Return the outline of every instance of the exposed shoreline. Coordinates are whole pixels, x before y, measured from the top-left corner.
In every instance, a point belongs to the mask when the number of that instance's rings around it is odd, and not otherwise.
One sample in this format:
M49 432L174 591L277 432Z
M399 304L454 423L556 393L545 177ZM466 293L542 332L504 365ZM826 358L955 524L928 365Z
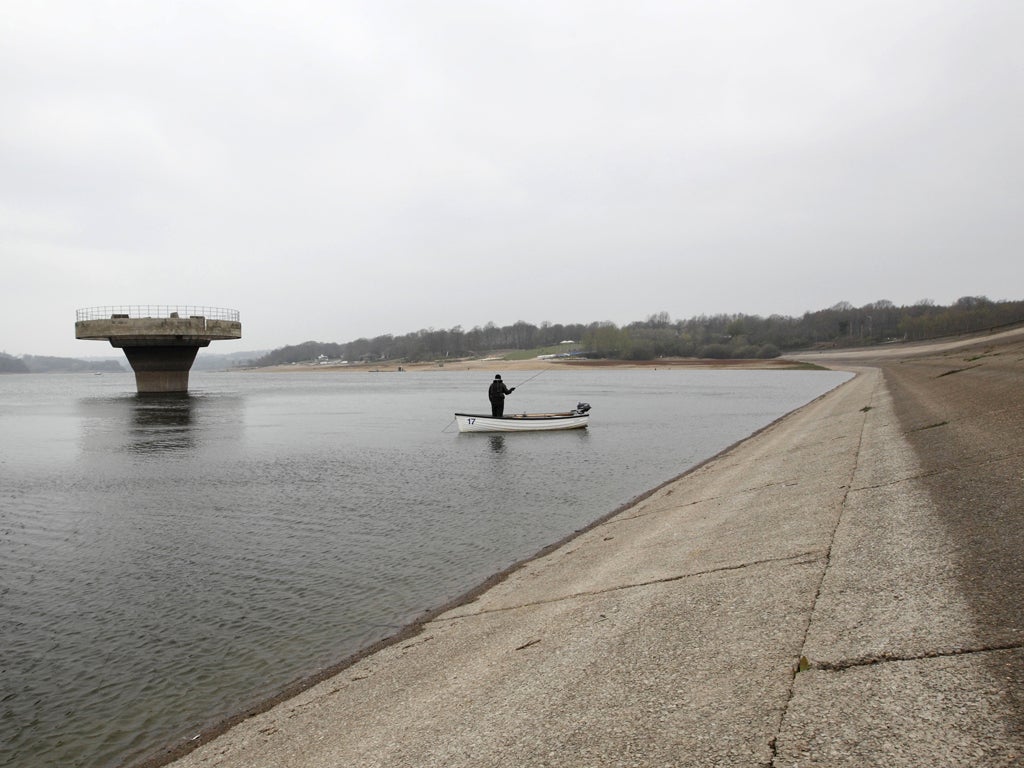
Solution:
M809 368L812 364L784 357L763 360L747 359L731 359L719 360L692 358L664 358L646 361L628 361L597 359L543 359L507 360L487 358L458 359L445 362L387 363L354 363L317 365L301 364L233 369L243 372L268 372L273 373L308 372L329 373L370 372L483 371L501 372L506 370L527 371L557 370L630 369L675 369L716 370L720 369L739 370L788 370Z
M1008 405L1015 419L1022 420L1020 387L1020 376L1023 365L1024 353L1019 352L1024 334L1017 332L1009 332L995 337L985 337L978 339L951 341L926 346L918 345L911 349L886 348L885 350L867 350L852 353L848 351L827 355L801 356L801 360L810 360L825 362L841 368L856 368L860 375L854 381L857 385L851 386L852 382L787 416L700 465L685 472L681 475L652 490L617 510L596 520L592 524L561 541L547 547L536 555L515 565L499 574L495 575L473 590L443 607L424 615L397 635L349 658L329 670L325 670L314 679L308 680L275 698L274 702L265 702L263 706L239 715L211 730L204 733L195 743L208 742L213 735L225 733L233 723L242 723L238 728L189 756L181 765L247 765L264 764L305 766L320 764L318 760L329 754L334 761L349 748L368 749L371 744L382 744L376 741L379 736L383 738L386 734L376 732L370 723L365 723L365 718L357 711L352 711L354 702L350 702L347 706L340 705L351 693L358 701L366 703L367 695L375 703L364 705L372 711L388 712L394 705L385 703L387 698L396 699L396 689L386 687L370 695L361 681L379 677L382 671L393 665L397 671L410 662L402 660L408 655L415 655L420 652L412 649L423 648L422 653L428 654L424 661L431 668L438 664L447 665L457 677L460 664L465 664L470 657L464 656L468 649L473 653L487 654L493 651L494 640L478 641L472 640L473 632L460 635L456 628L461 626L467 630L486 621L493 611L498 611L493 616L506 615L509 611L522 613L523 610L529 610L525 617L534 616L541 623L532 631L539 632L539 636L546 636L552 633L559 634L550 623L550 619L544 618L540 606L553 599L559 602L568 598L558 598L557 595L565 593L564 585L567 579L592 578L601 578L600 573L608 567L609 558L614 559L629 555L630 549L626 542L612 546L611 550L603 542L609 541L606 534L609 530L620 529L630 521L641 521L650 515L651 526L658 515L673 519L672 526L690 525L694 523L689 507L694 504L697 508L708 503L699 500L707 495L708 491L700 488L702 483L718 483L717 487L724 489L718 492L728 494L729 482L720 478L716 479L716 474L722 477L724 470L712 466L717 464L724 465L738 463L747 467L743 471L748 474L752 472L765 472L763 466L775 461L784 463L786 450L790 451L799 450L794 448L782 450L786 440L798 440L803 438L801 430L794 431L794 425L808 419L814 419L816 423L830 419L835 420L840 431L836 433L836 446L848 437L840 437L848 433L855 420L859 420L862 425L861 429L866 430L858 440L856 444L850 443L849 454L846 448L831 461L824 457L825 464L813 464L821 469L829 466L828 473L836 471L838 457L843 455L843 462L849 461L848 456L852 456L854 463L849 471L856 477L858 471L864 472L863 468L873 459L865 458L865 450L872 450L872 430L886 427L872 427L872 410L882 413L887 408L897 418L901 418L905 421L922 417L910 415L914 408L920 409L920 403L915 402L916 399L927 400L922 393L931 388L936 389L935 382L943 379L957 383L955 378L949 378L950 373L969 372L974 381L968 381L963 377L959 377L967 388L958 395L965 402L970 398L971 408L977 409L991 404L985 395L992 389L986 390L982 385L996 387L1005 399L999 405L1001 410L1005 410ZM312 734L304 732L303 728L312 729L318 733L322 730L320 725L313 725L314 721L306 721L306 726L289 724L301 710L311 706L315 702L319 713L318 717L330 717L339 724L344 721L346 729L356 728L359 735L334 734L328 737L327 746L321 745L316 752L311 751L307 759L304 748L299 749L302 754L294 752L304 740L308 741ZM556 570L557 561L567 559L571 552L583 548L604 551L598 559L591 561L590 567L595 568L595 577L586 576L589 571L583 570L584 576L580 576L577 570L551 581L552 574L545 576L545 572ZM408 744L391 744L393 764L442 764L429 759L430 755L422 752L426 748L425 743L413 733L409 733ZM448 687L450 683L415 665L413 670L407 670L409 675L420 675L412 689L402 688L402 682L388 684L398 684L403 692L402 697L412 696L416 699L440 695L441 689L432 689L431 686ZM431 726L429 735L437 739L465 740L471 735L457 724L454 714L438 713L436 721ZM797 485L810 485L821 482L822 478L817 471L807 474L811 470L806 466L794 465L785 471L789 475L799 477ZM182 754L196 745L190 743L170 752L166 752L154 759L147 761L146 765L156 765L165 764L173 756ZM445 650L437 649L433 651L429 650L429 644L423 645L432 637L420 638L425 633L446 636ZM921 433L927 437L935 435L942 431L939 427L950 424L948 417L943 424L938 418L933 424L920 424L921 428L932 428L931 433L927 429ZM836 490L827 491L824 485L821 490L808 497L818 504L825 504L828 497L835 494ZM681 497L693 492L695 500L680 507L681 502L668 503L668 496L675 494ZM813 661L818 662L819 658L827 656L827 650L814 651L813 633L805 639L804 648L819 654ZM503 676L510 676L515 674L511 670L493 679L487 678L488 686L495 686L493 693L501 690ZM579 706L590 713L596 706L600 710L603 694L592 704L588 704L589 700L584 696ZM772 484L768 484L762 498L754 506L772 504L772 497L779 491L768 491ZM778 744L797 743L791 740L797 737L777 731L773 740ZM827 559L822 566L825 570L826 582L829 573L839 572L841 568L838 560L833 565ZM629 571L630 581L635 582L643 582L636 572L650 566L646 561L643 566L635 566ZM835 498L841 512L844 507L851 506L847 496L853 491L847 491ZM508 711L506 704L501 707L506 717L514 719L525 716L522 711ZM837 537L841 532L841 520L835 523L830 550L836 546ZM522 733L514 723L503 727L511 730L506 733L505 739L515 734L521 734L515 738L521 738ZM537 595L540 603L532 603L522 597L523 590L528 590ZM495 370L515 369L506 361L480 361L498 365ZM370 664L366 676L361 673L339 674L355 667L363 667ZM264 738L258 736L267 726L281 732L280 737L269 734ZM420 759L416 762L403 762L399 755L405 754L407 759L410 753L417 753ZM886 372L885 378L891 380L892 384L887 387L879 372L893 366L893 373ZM704 652L713 652L728 655L728 648L717 648L705 647ZM913 448L924 456L931 449L926 445L917 445ZM1014 573L1014 586L1020 586L1021 579L1019 566ZM970 358L968 363L956 356L961 349L969 351L965 358ZM728 703L711 701L709 704L719 710L726 707ZM577 642L571 637L563 637L563 641L568 644L565 652L569 652L568 648ZM388 717L401 718L403 709L394 709ZM863 392L870 401L858 409L852 409L858 402L864 404L864 397L858 392ZM644 533L641 526L634 535L644 540L649 534ZM828 662L822 658L820 669L822 673L828 672ZM752 463L751 453L761 449L757 463ZM945 394L948 388L943 380L937 391L941 394ZM732 514L743 516L745 507L741 504ZM815 706L835 706L836 702L818 702ZM1018 647L1014 642L1004 642L1003 646L1012 649ZM789 696L795 696L792 678L788 685L790 691ZM469 765L473 762L449 761L445 764L456 764ZM886 435L885 440L890 441L901 439L896 435ZM683 583L695 577L676 576L672 579L682 579ZM930 764L923 758L921 762L907 762L908 765ZM947 401L944 407L948 409L956 405L956 401ZM980 379L981 372L990 375L991 381ZM734 543L741 548L746 546L745 540L738 540ZM884 472L889 464L880 464L877 471ZM492 739L496 733L502 732L502 726L494 724L498 731L491 734ZM579 595L599 594L584 589ZM869 497L870 493L865 485L865 490L857 492ZM805 514L798 506L791 514ZM891 628L879 627L891 635L895 631ZM281 706L272 710L268 705L278 702ZM1005 572L1006 563L998 563L998 568ZM520 701L518 706L529 709L530 705ZM817 528L817 524L809 522L800 524ZM813 627L816 614L813 610L810 619ZM396 729L402 729L402 721L393 724ZM933 472L943 472L941 462ZM641 732L646 725L638 724L634 726ZM256 718L250 717L258 711L265 713ZM564 761L551 763L569 765L574 763ZM338 698L338 704L330 704L331 698ZM262 763L258 760L265 754L267 762ZM870 627L871 621L877 623L881 620L876 617L868 622ZM918 617L923 624L929 623L924 617ZM298 699L289 698L297 693L302 693ZM647 617L657 616L648 609ZM654 507L653 511L644 511L644 507ZM589 598L574 598L582 603ZM532 604L536 606L532 610L524 607ZM361 764L379 764L368 760ZM845 406L840 405L845 401L849 401L851 405ZM757 743L761 743L755 734L752 738ZM485 692L481 697L486 700L490 700ZM788 519L779 525L790 525ZM532 641L523 646L523 650L529 645L534 645ZM294 370L294 366L288 366L284 370ZM884 574L876 577L884 582ZM887 445L883 441L878 445L883 448ZM827 535L827 530L822 529L821 535ZM452 654L448 661L440 660ZM329 711L323 711L321 707L329 707ZM387 764L382 756L380 764ZM500 667L504 662L494 661ZM1003 366L1004 372L1000 373L999 366ZM807 547L814 549L809 540ZM482 749L485 747L477 743L477 748ZM821 446L827 446L831 444L826 441ZM441 659L436 657L437 653L442 653ZM1020 494L1019 481L1016 493ZM534 361L518 361L528 364ZM1012 433L1006 439L1013 440ZM328 686L331 690L325 690L322 686ZM918 369L922 370L920 374L914 373ZM570 605L574 599L568 597ZM271 755L276 755L275 759L271 761ZM1020 711L1014 716L1020 718ZM290 730L284 730L287 723ZM940 493L948 494L948 489ZM951 597L947 602L955 602ZM515 605L525 606L515 609ZM260 721L260 726L256 725L256 720ZM618 535L611 538L624 538ZM770 471L765 477L772 476ZM1013 394L1015 385L1017 394ZM872 511L868 508L864 514ZM1005 621L996 623L1005 625ZM904 363L911 364L904 368ZM774 440L778 445L771 445ZM628 572L621 572L624 577ZM505 693L505 698L512 694ZM378 692L382 698L377 699ZM852 487L858 488L855 482ZM1023 636L1016 641L1024 640ZM390 679L398 680L399 676ZM1011 632L1010 640L1014 639ZM561 367L565 364L555 364ZM490 764L500 764L494 761ZM1010 451L1009 456L1015 455ZM889 405L882 405L891 401ZM695 761L694 765L701 764ZM798 536L805 535L801 532ZM565 546L571 543L571 547ZM909 578L904 574L903 578ZM737 702L732 703L738 706ZM762 445L767 442L767 446Z
M670 357L639 361L579 358L536 358L509 360L494 357L480 358L458 358L442 361L426 361L407 363L379 362L364 362L316 364L294 364L260 367L243 367L231 370L242 372L321 372L325 373L476 370L487 371L518 370L523 371L546 370L570 370L604 368L627 369L674 369L678 368L702 370L732 369L741 370L781 370L804 369L817 365L819 360L841 365L845 359L887 359L953 349L978 342L991 342L1014 337L1024 331L1024 326L1007 330L983 331L926 341L798 352L767 359L721 359Z

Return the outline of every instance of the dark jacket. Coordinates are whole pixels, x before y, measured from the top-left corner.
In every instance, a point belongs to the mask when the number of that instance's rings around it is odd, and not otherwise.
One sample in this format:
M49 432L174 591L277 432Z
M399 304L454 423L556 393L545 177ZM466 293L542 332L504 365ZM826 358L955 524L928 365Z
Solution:
M490 400L503 400L506 394L510 394L512 390L506 387L501 380L496 379L489 385L488 396Z

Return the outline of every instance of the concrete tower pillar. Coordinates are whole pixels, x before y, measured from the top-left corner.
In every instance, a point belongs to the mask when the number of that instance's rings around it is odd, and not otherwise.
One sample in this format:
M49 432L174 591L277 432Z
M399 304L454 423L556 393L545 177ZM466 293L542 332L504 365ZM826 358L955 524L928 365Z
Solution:
M201 345L207 347L208 343L200 345L137 346L123 346L122 348L135 374L138 393L158 393L187 392L190 369Z
M78 310L76 318L76 338L106 340L114 347L123 349L136 377L137 390L140 394L155 393L187 392L190 370L199 348L207 346L212 340L241 339L241 327L237 310L217 308L142 305L122 307L100 307Z

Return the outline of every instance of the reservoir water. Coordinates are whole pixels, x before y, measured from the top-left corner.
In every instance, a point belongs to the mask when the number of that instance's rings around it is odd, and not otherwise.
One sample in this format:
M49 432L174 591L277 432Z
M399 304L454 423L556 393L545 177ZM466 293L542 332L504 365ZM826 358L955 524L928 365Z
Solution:
M688 371L667 369L556 371L504 375L510 387L526 381L507 401L506 412L566 410L583 400L592 404L590 429L559 433L492 435L456 433L454 411L487 412L488 373L442 370L417 373L193 373L189 396L138 397L132 375L0 376L0 765L18 767L122 766L182 740L375 642L497 572L562 538L838 385L849 375L820 371Z

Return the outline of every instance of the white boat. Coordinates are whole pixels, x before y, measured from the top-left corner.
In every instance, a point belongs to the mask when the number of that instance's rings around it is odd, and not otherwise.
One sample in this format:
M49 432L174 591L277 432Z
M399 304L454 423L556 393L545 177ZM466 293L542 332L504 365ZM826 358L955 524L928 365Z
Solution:
M587 428L590 405L585 403L579 403L573 411L556 413L511 414L497 418L487 414L477 414L455 413L459 432L500 432L545 431Z

